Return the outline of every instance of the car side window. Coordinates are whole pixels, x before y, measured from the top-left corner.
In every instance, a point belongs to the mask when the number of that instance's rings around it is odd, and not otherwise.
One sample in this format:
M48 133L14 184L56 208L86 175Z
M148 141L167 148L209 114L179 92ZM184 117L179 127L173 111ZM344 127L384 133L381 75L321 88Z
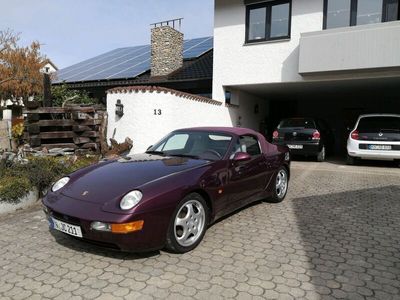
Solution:
M234 154L238 152L243 152L248 153L251 157L256 156L261 154L261 150L258 141L254 136L246 135L244 136L240 136L235 147L231 156L232 159L234 155Z

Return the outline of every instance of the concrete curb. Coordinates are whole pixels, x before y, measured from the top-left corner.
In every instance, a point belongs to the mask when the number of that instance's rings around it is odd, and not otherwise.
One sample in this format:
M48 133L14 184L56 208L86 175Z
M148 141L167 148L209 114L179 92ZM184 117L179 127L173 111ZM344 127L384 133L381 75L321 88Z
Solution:
M18 210L27 208L33 205L37 202L39 198L39 194L37 190L32 190L34 191L29 192L26 196L21 199L19 203L15 204L0 201L0 216L6 214L14 212Z

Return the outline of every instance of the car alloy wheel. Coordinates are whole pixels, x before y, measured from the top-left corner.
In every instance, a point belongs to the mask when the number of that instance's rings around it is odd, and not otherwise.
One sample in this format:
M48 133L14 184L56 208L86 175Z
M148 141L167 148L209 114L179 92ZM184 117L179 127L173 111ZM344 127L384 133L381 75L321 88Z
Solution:
M167 236L166 247L173 252L184 253L192 250L200 243L205 233L208 222L208 208L204 199L198 193L192 193L183 199L178 206L173 215Z
M205 222L205 212L204 208L200 202L196 200L190 200L181 207L176 216L174 224L174 232L176 240L180 245L186 247L191 246L196 243L199 238L204 230Z
M276 174L275 184L272 197L266 199L267 202L278 203L283 201L286 196L288 190L289 180L287 168L283 167L281 168L280 168Z
M288 182L287 178L287 174L286 170L282 169L281 170L280 169L276 178L276 194L279 199L283 199L285 197L287 190Z

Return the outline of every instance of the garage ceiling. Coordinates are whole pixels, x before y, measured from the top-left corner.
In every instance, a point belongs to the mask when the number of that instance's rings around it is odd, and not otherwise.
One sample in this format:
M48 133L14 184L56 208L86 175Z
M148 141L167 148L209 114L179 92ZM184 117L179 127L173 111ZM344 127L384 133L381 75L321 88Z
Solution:
M319 81L311 81L284 83L260 84L231 86L233 88L245 91L258 96L272 98L276 99L281 98L294 97L301 98L306 97L319 98L327 96L337 97L340 94L350 95L349 94L361 96L364 94L370 95L372 93L385 95L390 94L399 97L400 102L400 94L399 90L400 84L400 77L388 77L384 78L373 78L363 79L341 80Z

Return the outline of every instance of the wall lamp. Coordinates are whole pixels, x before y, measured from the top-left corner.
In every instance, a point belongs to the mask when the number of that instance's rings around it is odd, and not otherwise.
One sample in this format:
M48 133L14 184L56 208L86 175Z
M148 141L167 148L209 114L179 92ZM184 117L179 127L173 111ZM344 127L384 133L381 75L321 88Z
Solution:
M120 102L122 101L118 99L116 103L116 110L115 112L117 116L122 117L124 114L124 105Z

